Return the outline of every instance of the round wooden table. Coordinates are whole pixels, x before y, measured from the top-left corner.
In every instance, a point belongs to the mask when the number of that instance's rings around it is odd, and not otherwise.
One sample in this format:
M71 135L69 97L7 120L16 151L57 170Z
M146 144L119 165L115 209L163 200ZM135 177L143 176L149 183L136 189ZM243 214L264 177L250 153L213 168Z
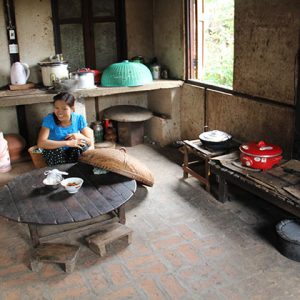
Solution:
M37 231L37 226L44 225L55 225L79 222L95 218L99 216L112 212L118 213L120 223L125 223L125 210L124 205L132 196L136 190L136 181L111 172L103 175L93 175L93 166L81 163L75 164L68 164L33 170L17 177L11 181L0 190L0 216L21 223L27 223L29 227L32 241L34 246L39 245L39 237ZM49 169L55 168L69 173L69 175L64 177L81 177L84 181L80 190L74 194L69 194L62 186L55 190L50 190L41 183L45 177L44 172Z

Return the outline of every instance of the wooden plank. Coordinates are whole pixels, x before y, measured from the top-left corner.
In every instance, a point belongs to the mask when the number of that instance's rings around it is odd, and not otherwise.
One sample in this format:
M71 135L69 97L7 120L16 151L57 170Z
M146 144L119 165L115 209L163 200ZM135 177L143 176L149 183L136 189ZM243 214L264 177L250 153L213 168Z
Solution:
M77 222L85 220L92 218L91 217L80 204L80 202L76 200L79 198L79 200L82 194L83 196L83 190L81 189L75 194L69 194L66 190L62 191L64 194L65 199L62 201L62 205L67 209L75 222Z
M106 197L99 192L97 187L102 178L102 174L101 176L97 175L94 175L92 172L93 167L89 165L80 163L80 164L74 166L70 169L68 170L70 176L78 176L84 179L85 180L84 185L85 196L90 199L90 202L96 207L100 214L104 214L113 210L115 208L107 201Z
M11 193L14 203L18 210L20 217L20 221L26 223L30 222L31 223L39 223L40 221L39 217L36 215L34 207L33 199L30 195L31 191L31 187L33 183L31 177L26 173L16 178L16 180L13 180L8 183L8 187Z
M126 237L127 237L128 244L130 244L132 240L132 230L126 226L119 223L113 223L115 224L111 224L101 227L101 231L86 238L87 242L88 242L89 246L93 251L103 257L106 253L106 246L111 243L121 238Z
M80 247L79 246L64 244L42 244L33 250L31 261L31 267L33 271L39 271L41 267L43 262L52 263L63 263L65 266L65 271L70 274L74 269Z
M256 195L261 198L268 201L273 204L299 217L300 217L300 201L292 196L287 197L281 194L274 190L268 189L268 188L258 184L245 176L241 176L237 174L235 174L239 176L233 176L228 172L226 168L219 166L216 162L212 161L210 163L212 173L217 174L225 180L238 186L251 193Z
M13 85L9 85L10 90L14 91L19 90L27 90L32 89L36 86L35 85L34 83L26 83L28 84Z
M12 220L16 220L20 221L20 216L19 211L18 211L14 201L12 198L10 191L7 185L5 185L0 191L0 204L1 202L0 209L0 215L4 217Z
M282 188L292 195L298 199L300 199L300 184L296 185Z

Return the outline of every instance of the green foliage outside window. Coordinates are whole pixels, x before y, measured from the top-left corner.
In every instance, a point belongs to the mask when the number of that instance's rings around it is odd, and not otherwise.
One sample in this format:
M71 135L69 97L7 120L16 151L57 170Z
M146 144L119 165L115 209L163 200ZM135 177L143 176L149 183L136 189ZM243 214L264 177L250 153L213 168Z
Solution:
M205 0L205 19L204 48L204 65L202 81L212 84L220 85L228 87L232 87L233 77L233 65L234 43L234 0Z

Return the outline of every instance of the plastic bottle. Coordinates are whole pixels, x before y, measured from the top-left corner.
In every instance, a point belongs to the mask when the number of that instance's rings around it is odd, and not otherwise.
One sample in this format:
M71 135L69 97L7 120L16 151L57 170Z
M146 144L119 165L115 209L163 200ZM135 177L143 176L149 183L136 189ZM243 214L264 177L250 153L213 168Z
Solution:
M11 166L9 153L7 141L4 139L3 132L0 132L0 173L3 173L8 172L11 170Z

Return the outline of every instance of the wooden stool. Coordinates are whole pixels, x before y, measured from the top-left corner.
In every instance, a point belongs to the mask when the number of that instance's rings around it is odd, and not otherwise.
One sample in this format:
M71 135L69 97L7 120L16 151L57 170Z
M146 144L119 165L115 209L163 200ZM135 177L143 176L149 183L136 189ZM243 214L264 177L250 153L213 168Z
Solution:
M132 230L126 226L119 223L112 223L114 224L104 225L101 231L86 238L87 241L91 250L92 250L101 257L106 255L106 245L107 245L121 238L126 237L129 245L132 241Z
M70 274L74 270L78 254L80 247L75 245L61 244L54 244L56 243L51 244L45 243L46 244L41 244L36 248L34 248L31 260L31 267L32 271L38 272L42 267L44 262L51 263L61 263L65 265L65 271Z

